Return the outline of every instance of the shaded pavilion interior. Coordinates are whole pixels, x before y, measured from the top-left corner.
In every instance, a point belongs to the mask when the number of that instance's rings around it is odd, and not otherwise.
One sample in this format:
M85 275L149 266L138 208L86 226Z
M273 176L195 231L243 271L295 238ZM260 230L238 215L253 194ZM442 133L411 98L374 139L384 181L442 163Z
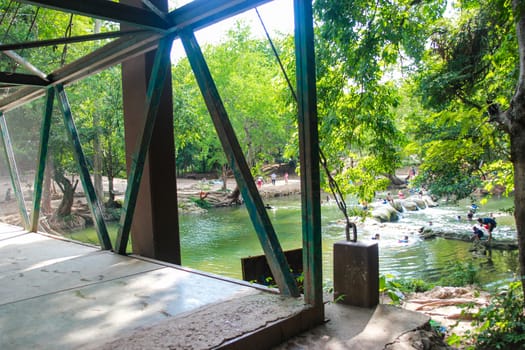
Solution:
M175 145L173 141L173 107L171 88L170 55L173 39L180 38L238 186L281 295L288 297L300 297L299 291L247 164L236 136L195 35L195 31L271 1L265 0L196 0L172 11L165 0L129 0L118 2L103 0L77 1L40 0L30 1L22 0L8 4L19 3L112 22L120 29L113 32L89 33L64 37L60 35L35 41L1 42L1 52L16 64L17 70L0 72L0 128L12 186L25 229L30 232L38 231L44 172L46 165L52 112L55 104L60 108L66 131L72 144L79 175L94 222L101 248L124 255L131 235L134 255L177 265L181 264L175 167ZM121 63L128 183L116 241L111 243L102 214L100 200L95 193L87 160L75 126L75 109L68 103L67 85ZM319 166L312 13L311 1L293 0L295 16L296 71L301 184L304 286L304 299L310 326L325 321L322 295ZM34 185L32 207L26 209L7 121L5 116L18 107L39 98L44 98ZM35 66L23 56L23 51L61 44L112 39L86 55L49 71Z

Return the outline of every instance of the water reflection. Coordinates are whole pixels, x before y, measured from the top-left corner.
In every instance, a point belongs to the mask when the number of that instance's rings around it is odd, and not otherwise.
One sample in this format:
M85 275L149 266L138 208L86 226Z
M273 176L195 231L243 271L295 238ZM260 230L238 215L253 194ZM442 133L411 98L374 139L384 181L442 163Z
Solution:
M397 223L363 225L359 225L359 240L368 240L379 232L380 273L407 278L419 278L434 282L451 272L451 264L460 261L469 261L480 268L482 283L489 287L501 284L513 278L513 274L517 269L517 251L493 251L491 256L470 254L471 243L458 241L439 239L424 241L417 236L417 228L428 226L430 220L434 229L443 231L470 232L473 222L466 220L467 203L451 206L442 203L438 208L430 208L414 212L405 212ZM260 243L249 219L246 208L216 208L203 215L180 215L182 265L193 268L238 279L242 278L241 258L263 254ZM299 198L282 198L267 202L273 207L268 212L284 250L300 248L302 244L300 202ZM334 243L345 239L344 226L338 222L343 218L334 202L322 204L322 244L323 278L326 284L331 284L333 259L332 251ZM508 217L498 217L498 226L494 232L495 239L516 236L513 219ZM499 209L511 206L511 199L501 201L493 201L482 207L478 214L484 216ZM85 240L96 240L96 233L89 234L84 231L72 235L73 239ZM408 243L399 243L399 238L409 235ZM458 221L457 215L462 215L464 219ZM110 231L116 231L116 226L111 226Z
M431 220L433 228L445 231L470 232L473 222L466 221L466 203L455 206L440 205L440 207L404 213L398 222L394 223L360 226L359 240L368 240L379 231L380 273L408 278L420 278L431 281L437 281L451 268L451 264L458 261L470 261L476 266L480 267L482 283L489 285L497 284L512 278L517 265L517 252L493 251L491 260L486 256L476 256L469 252L471 244L466 242L438 239L423 242L415 233L419 227L427 226ZM237 278L242 278L240 258L263 254L255 232L244 208L212 210L204 215L185 215L180 218L182 241L182 254L183 264L193 268ZM272 209L268 211L284 250L302 247L300 202L296 197L270 201ZM334 243L344 239L344 226L336 222L342 218L335 203L324 203L322 207L323 261L323 276L327 284L332 278L332 248ZM510 237L515 236L515 230L509 226L499 225L494 234L496 238ZM409 242L401 244L399 240L405 233L409 235ZM504 202L489 210L494 211L508 202ZM457 215L462 215L465 219L458 221Z

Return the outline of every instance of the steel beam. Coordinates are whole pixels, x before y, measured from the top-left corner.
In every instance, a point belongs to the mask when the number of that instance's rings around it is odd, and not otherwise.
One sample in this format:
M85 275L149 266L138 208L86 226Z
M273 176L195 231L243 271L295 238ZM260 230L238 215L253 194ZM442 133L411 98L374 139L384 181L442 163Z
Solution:
M264 4L273 1L271 0L195 0L186 5L169 13L168 16L172 25L171 30L181 31L182 30L195 31L211 25Z
M99 240L102 249L107 250L111 250L112 248L111 243L104 220L103 219L101 207L95 192L93 184L89 173L87 161L84 154L78 133L73 118L69 102L66 94L63 85L59 84L55 88L63 116L64 122L68 136L73 146L73 153L76 161L87 202L93 216L95 226Z
M297 95L298 99L298 116L299 138L301 185L303 249L304 287L305 302L320 310L323 314L322 285L322 250L321 227L320 192L319 151L315 64L312 7L312 1L294 0L295 26Z
M136 32L117 39L103 47L51 73L46 77L50 80L49 87L58 84L68 85L78 80L97 73L102 70L146 52L155 49L162 34L155 31ZM168 16L172 25L169 30L175 32L187 28L194 30L200 29L271 1L272 0L195 0L171 12ZM44 89L29 86L17 90L0 100L0 110L6 112L32 100L41 97L46 93ZM52 0L62 5L74 2L68 1ZM104 1L104 5L112 2L103 0L98 1Z
M292 275L276 234L267 213L243 154L242 149L238 141L208 67L193 32L182 32L180 36L197 81L227 158L245 202L247 209L275 280L282 294L290 296L299 296L298 287Z
M116 251L120 254L126 254L126 250L133 217L136 204L145 163L153 132L157 116L157 112L161 99L166 78L170 70L170 53L174 37L167 36L161 39L154 62L148 86L145 107L145 118L144 125L138 138L138 142L135 146L136 151L132 154L132 164L130 169L121 218L120 219L116 243Z
M38 227L41 204L41 199L43 188L43 184L48 147L53 107L55 92L54 88L48 88L47 93L44 115L41 124L38 163L35 175L33 201L33 209L31 212L31 218L29 231L34 232L38 232Z
M83 57L78 60L59 69L48 75L48 79L50 80L49 87L59 84L68 85L76 81L91 75L135 56L151 50L155 48L161 35L150 31L146 31L126 35ZM45 94L45 89L27 86L19 89L0 100L0 110L6 112L32 100L41 97Z
M168 23L161 17L149 10L106 0L90 0L86 1L76 0L71 0L67 1L61 0L17 0L20 2L70 13L121 23L127 23L138 27L156 30L157 31L164 31L170 27Z
M15 197L16 197L18 205L19 211L23 224L26 229L29 227L29 218L27 212L21 187L19 177L19 173L16 164L15 157L4 114L0 112L0 134L4 148L5 153Z
M0 84L20 85L35 86L46 87L49 83L49 82L39 77L34 75L18 73L0 72Z
M31 48L35 48L65 44L84 42L87 41L104 40L121 37L130 34L145 32L144 30L130 30L128 31L115 31L84 35L67 37L58 38L54 39L42 40L20 42L18 43L0 44L0 51L18 50L22 50Z

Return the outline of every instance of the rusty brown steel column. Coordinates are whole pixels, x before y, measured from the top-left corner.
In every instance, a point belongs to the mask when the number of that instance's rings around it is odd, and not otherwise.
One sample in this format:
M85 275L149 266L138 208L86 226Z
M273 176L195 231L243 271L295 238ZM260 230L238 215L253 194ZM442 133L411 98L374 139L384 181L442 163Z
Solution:
M176 173L175 164L175 150L173 128L173 107L172 96L171 73L165 83L161 100L158 109L158 114L146 162L132 223L131 234L133 253L181 265L179 225L178 223ZM147 87L155 55L153 51L140 56L124 61L122 67L123 97L127 168L129 173L133 153L146 117L145 106ZM167 0L151 0L160 10L167 11ZM122 3L142 7L142 0L121 0ZM122 24L121 30L131 29Z

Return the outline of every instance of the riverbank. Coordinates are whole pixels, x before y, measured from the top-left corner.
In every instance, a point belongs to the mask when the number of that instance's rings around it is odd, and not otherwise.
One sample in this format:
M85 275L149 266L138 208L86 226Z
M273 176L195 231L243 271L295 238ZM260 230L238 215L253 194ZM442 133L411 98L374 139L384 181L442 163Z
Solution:
M180 211L186 213L199 212L203 209L196 205L195 201L205 195L205 201L212 207L226 206L231 200L229 197L236 187L236 182L233 178L227 181L226 191L224 191L222 181L216 180L177 178L177 198ZM11 189L11 185L7 178L0 180L0 222L4 222L12 225L21 226L22 222L19 213L18 204ZM275 184L270 183L263 183L259 190L260 195L264 199L300 194L300 181L298 177L291 177L286 181L281 178L276 179ZM75 201L72 208L73 212L89 215L86 199L81 186L78 186L75 193ZM113 183L116 201L123 202L127 184L127 179L114 179ZM23 190L27 208L31 207L32 194L31 185L27 184ZM51 202L53 208L59 207L60 199L55 199ZM107 190L108 186L107 178L103 178L103 188ZM57 198L59 193L53 197Z

